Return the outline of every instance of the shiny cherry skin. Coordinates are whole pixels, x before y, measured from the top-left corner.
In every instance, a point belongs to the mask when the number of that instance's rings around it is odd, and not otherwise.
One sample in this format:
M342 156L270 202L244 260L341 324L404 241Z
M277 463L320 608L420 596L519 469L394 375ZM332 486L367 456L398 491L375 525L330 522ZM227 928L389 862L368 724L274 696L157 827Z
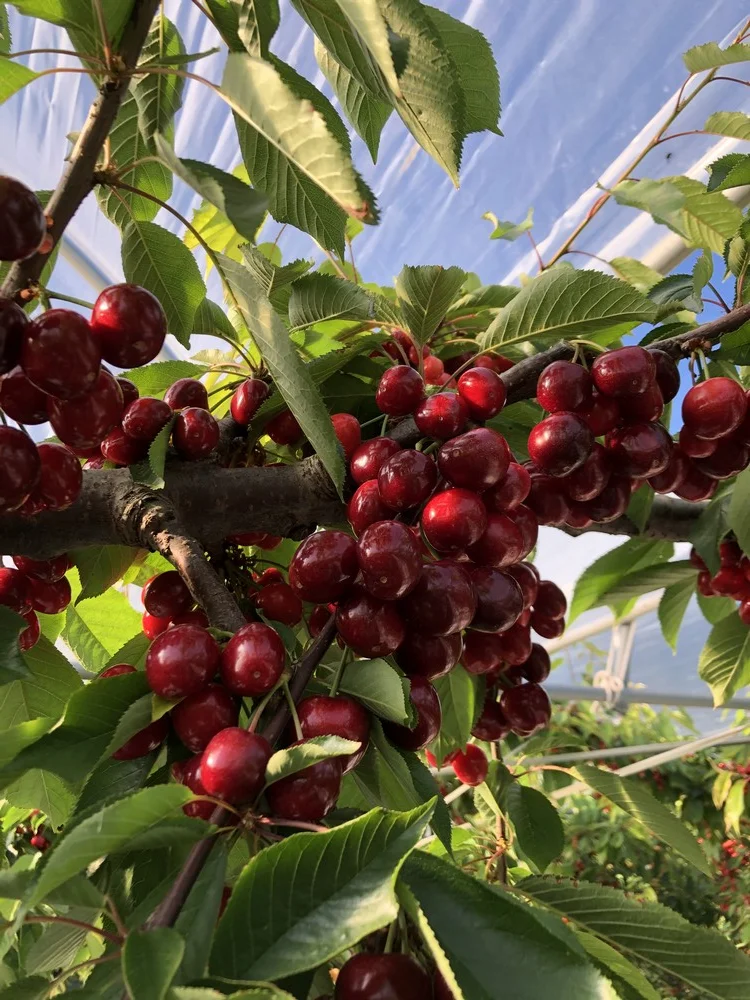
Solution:
M692 387L683 399L682 408L683 423L696 435L703 438L712 439L726 436L742 424L747 412L747 399L741 385L730 378L720 377L709 379Z
M529 657L521 664L521 671L523 675L528 682L539 684L543 683L549 675L551 670L550 656L546 649L538 643L533 643Z
M121 427L115 427L105 437L100 446L102 456L107 460L121 466L133 465L145 459L148 453L148 442L135 440L127 435Z
M385 371L381 378L376 391L375 402L381 412L387 415L397 417L412 414L425 397L425 387L423 379L416 370L406 365L398 365Z
M135 667L129 664L116 664L103 670L99 675L100 679L134 673L137 672Z
M511 728L499 704L490 696L485 701L481 714L472 728L471 733L475 738L490 742L494 742L506 738L511 733Z
M479 491L490 489L500 483L506 475L510 464L510 451L504 437L490 428L477 428L461 434L444 443L438 451L438 467L443 477L454 486Z
M620 397L619 404L621 419L622 423L639 423L659 420L664 410L664 399L658 386L655 381L642 393L637 396Z
M169 722L166 717L162 717L145 727L133 736L116 751L112 754L112 758L119 761L136 759L146 756L158 748L165 740L169 732Z
M27 623L27 627L19 633L18 640L19 648L23 651L27 651L33 647L38 642L41 635L41 626L37 614L32 610L21 615Z
M360 750L350 755L338 758L342 765L344 773L354 768L364 755L369 740L370 728L370 718L365 709L353 699L342 695L332 696L314 695L302 700L297 707L303 737L307 739L327 735L336 735L362 744Z
M694 461L688 460L687 469L681 483L675 487L674 492L680 498L694 503L709 499L714 495L718 486L718 481L707 475L696 465Z
M425 382L430 385L441 385L449 379L445 375L445 370L443 361L434 354L424 358L423 368Z
M48 401L48 415L53 428L62 442L73 448L92 448L98 446L107 434L120 420L123 408L122 392L116 379L106 371L101 370L93 390L83 397L72 400L58 400L51 397Z
M19 614L27 613L31 608L29 589L29 578L19 570L0 566L0 604Z
M350 473L356 483L362 484L370 480L377 479L380 470L386 461L401 450L401 445L392 439L384 437L377 437L364 442L358 447L352 456L350 463Z
M277 817L304 822L317 822L324 818L334 807L340 793L342 773L342 758L327 758L271 784L265 792L271 814Z
M137 285L124 283L105 288L96 300L91 317L92 332L100 347L102 358L107 362L120 368L133 368L142 366L153 360L162 348L167 332L167 319L161 304L151 292Z
M123 407L126 408L140 396L137 386L129 379L118 375L117 380L121 390L123 399Z
M582 502L593 499L605 488L611 475L611 454L599 443L594 441L591 452L583 464L563 479L563 487L568 497L572 500Z
M737 475L747 467L750 459L750 449L743 443L731 438L717 440L717 447L711 456L703 459L696 459L695 464L700 470L714 479L721 480L732 478Z
M553 618L543 614L536 610L532 610L530 621L531 627L540 636L547 639L555 639L562 635L565 629L565 623L564 618Z
M188 611L193 607L195 601L187 586L177 571L171 570L159 574L151 578L142 589L141 597L146 611L153 616L170 618L171 619Z
M219 424L208 410L197 407L186 407L179 412L174 425L172 439L176 450L181 457L188 460L198 460L208 457L218 445L220 434Z
M567 600L563 592L555 582L543 579L538 585L537 596L534 602L534 608L543 615L555 619L564 617L567 611Z
M302 600L289 584L282 581L265 586L257 596L254 601L265 617L291 627L298 625L302 618L303 608Z
M40 463L40 477L34 492L34 497L40 499L48 510L57 511L67 509L77 500L81 492L83 476L79 460L66 446L54 443L42 443L37 447Z
M665 404L675 398L680 389L680 376L678 368L674 360L664 351L657 349L649 349L656 366L656 373L655 378Z
M335 987L334 1000L432 1000L432 986L429 978L420 965L411 957L401 954L369 954L361 953L350 958L341 969Z
M528 451L533 462L541 472L558 477L566 476L582 465L590 454L594 443L593 435L586 421L579 415L569 411L553 413L531 429L528 440Z
M272 754L272 748L263 736L238 727L229 727L216 734L211 740L203 753L200 764L200 779L208 794L234 805L239 805L250 802L256 798L264 787L266 767Z
M171 765L172 778L187 786L196 796L204 796L208 794L201 780L201 765L203 753L195 755L186 761L177 761ZM214 802L202 801L192 801L183 806L183 811L187 816L199 818L208 821L216 808Z
M48 582L56 582L64 577L67 572L72 568L72 562L66 553L47 560L36 560L21 556L14 556L13 560L17 569L28 576L32 576Z
M64 309L52 309L43 313L30 323L24 335L21 353L21 366L29 380L39 389L60 400L74 399L91 391L96 384L100 369L100 351L86 319L78 313Z
M671 458L673 447L672 440L663 425L659 423L643 423L626 426L610 435L607 440L607 446L612 452L613 467L621 474L640 479L657 475L665 471Z
M531 488L525 504L533 511L539 525L554 526L564 523L569 512L569 502L564 492L561 479L546 474L534 473L531 478Z
M489 767L487 757L481 748L473 744L467 744L464 751L460 751L453 755L450 762L456 776L462 783L471 786L476 786L480 784L486 779Z
M629 346L601 353L592 364L591 373L596 389L603 394L616 397L637 395L646 391L650 384L656 380L656 363L651 353L638 346Z
M467 408L469 416L473 421L482 422L488 420L500 413L506 403L507 393L505 385L499 375L491 369L480 367L476 367L459 376L457 387L459 396Z
M460 631L468 626L474 616L477 605L477 599L470 577L462 565L448 560L444 560L423 566L422 575L415 589L400 602L404 619L414 628L427 635L447 636Z
M210 623L208 617L202 609L194 609L174 617L170 623L170 627L187 624L193 625L197 625L203 628L208 628Z
M230 412L234 421L242 426L248 426L261 405L269 395L270 390L268 384L257 378L246 379L235 391L230 402Z
M367 657L377 657L390 655L396 651L404 639L406 630L404 622L395 604L378 600L361 588L357 587L339 603L336 614L336 623L339 634L344 643L360 656Z
M719 444L716 439L711 440L697 436L688 426L683 426L680 431L678 440L680 448L687 457L694 458L706 458L713 454Z
M165 393L164 400L174 412L189 407L208 409L208 394L206 388L199 380L191 378L182 378L173 383Z
M390 741L404 749L415 751L423 748L433 741L439 733L442 720L442 711L439 697L433 685L425 678L414 674L410 679L410 699L416 713L417 722L413 728L390 722L384 722L384 729Z
M68 579L64 577L56 582L49 582L33 577L29 577L26 584L28 596L33 610L37 612L51 615L60 613L71 603L71 588Z
M336 413L331 416L332 425L336 436L343 449L345 458L349 462L361 443L361 426L356 417L347 413Z
M414 413L414 420L421 434L440 440L446 440L456 436L464 429L468 419L468 409L460 396L451 392L442 392L429 397L422 402Z
M26 434L17 429L6 426L0 426L0 512L8 512L18 509L31 494L37 485L41 471L41 463L36 445Z
M539 684L523 683L515 687L506 689L501 696L500 704L502 711L513 731L518 735L528 736L549 724L551 716L551 706L548 695Z
M514 366L514 362L510 359L494 352L491 352L480 356L475 360L474 368L484 368L492 370L499 374L501 374L509 370Z
M0 260L5 261L23 260L37 252L47 232L47 223L44 211L35 193L16 179L8 176L0 176Z
M285 661L285 647L277 631L264 623L252 622L240 628L228 642L221 654L220 671L222 682L229 691L240 696L258 697L270 691L281 677Z
M526 661L531 653L532 645L530 628L529 624L523 624L524 616L532 617L530 612L524 611L522 615L514 625L499 636L501 642L502 660L510 666L516 666Z
M289 583L302 600L320 604L335 602L350 589L359 572L356 541L344 532L335 530L323 530L308 536L299 547L292 558L289 569Z
M503 662L503 646L501 637L497 634L468 630L464 639L464 646L461 657L461 664L468 673L475 675L482 675L496 673L501 669Z
M527 499L531 486L531 478L527 468L511 461L503 478L491 489L484 494L483 499L488 510L495 512L502 513L514 510Z
M580 365L565 361L556 361L547 366L538 378L536 395L539 405L549 413L584 410L591 405L593 384L590 374Z
M360 485L352 496L347 506L347 518L354 531L358 536L373 523L387 519L392 516L392 510L384 504L380 496L377 479L372 479Z
M403 330L396 329L391 334L391 340L384 343L383 348L389 356L400 363L411 361L416 364L418 360L418 356L416 352L416 346L410 336Z
M493 513L488 515L486 529L480 538L465 551L473 562L479 565L497 568L504 568L517 562L522 558L524 547L524 540L519 527L508 515Z
M471 623L471 628L478 630L492 632L502 632L513 626L524 610L523 597L520 587L512 577L498 570L489 567L469 565L468 570L477 599L477 609Z
M597 497L583 505L588 516L596 523L607 523L616 519L624 514L629 504L631 496L630 480L617 476L612 476L608 484Z
M148 397L142 397L134 400L125 408L122 419L122 429L128 437L137 441L151 442L169 421L172 417L173 411L164 400Z
M714 594L722 596L728 596L738 599L746 588L747 582L744 574L738 566L723 566L719 570L711 579L711 588Z
M580 412L586 421L595 437L603 436L616 428L620 421L620 411L618 400L614 398L595 391L592 396L592 401L589 407Z
M29 381L21 367L16 367L0 380L0 405L7 416L16 421L25 425L37 425L48 421L47 406L48 396Z
M275 443L282 446L292 446L297 444L301 439L303 435L301 427L290 410L285 409L266 424L265 432L271 439Z
M9 298L0 298L0 375L7 373L19 363L22 342L28 323L28 319L22 308Z
M170 628L172 622L167 618L154 616L144 613L142 617L142 630L147 637L151 640L155 639Z
M422 569L422 560L419 546L413 533L405 524L391 520L385 520L369 526L362 534L357 545L358 560L365 588L372 596L381 600L395 600L404 596L417 585Z
M455 488L436 494L425 506L421 516L421 526L427 540L438 552L453 553L461 552L479 540L487 527L488 517L485 506L477 493L464 489Z
M504 571L515 579L521 590L525 608L531 607L535 602L540 581L534 567L528 563L520 562L513 565L506 567Z
M463 649L463 641L459 632L446 636L431 636L415 631L408 631L404 640L395 655L396 662L408 676L419 675L429 680L448 674L460 659Z
M322 605L318 605L311 612L307 622L307 627L311 638L315 638L323 629L332 616L332 613L328 606Z
M739 564L743 558L743 553L741 548L737 542L733 539L724 539L719 546L719 553L722 566L735 566ZM746 568L743 566L743 573Z
M145 667L147 679L153 692L165 698L181 698L195 693L205 687L215 674L219 665L220 651L216 642L206 630L193 625L184 625L165 631L154 640L147 653Z
M437 484L438 475L436 464L432 458L420 452L408 449L400 451L385 461L379 471L377 480L380 497L389 509L399 511L406 510L419 505L427 499Z
M236 726L239 718L239 704L222 685L210 683L207 687L183 700L171 712L172 725L183 744L194 753L204 750L212 738L223 729Z

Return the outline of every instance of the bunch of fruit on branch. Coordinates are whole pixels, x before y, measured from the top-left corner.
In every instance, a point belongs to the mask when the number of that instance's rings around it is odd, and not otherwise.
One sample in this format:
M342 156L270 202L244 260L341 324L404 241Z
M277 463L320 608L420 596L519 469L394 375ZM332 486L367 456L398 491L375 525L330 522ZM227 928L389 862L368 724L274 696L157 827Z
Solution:
M690 560L697 569L697 590L704 598L723 597L738 601L738 614L743 623L750 626L750 561L734 538L726 538L719 545L720 567L713 575L701 555L693 548L690 554Z

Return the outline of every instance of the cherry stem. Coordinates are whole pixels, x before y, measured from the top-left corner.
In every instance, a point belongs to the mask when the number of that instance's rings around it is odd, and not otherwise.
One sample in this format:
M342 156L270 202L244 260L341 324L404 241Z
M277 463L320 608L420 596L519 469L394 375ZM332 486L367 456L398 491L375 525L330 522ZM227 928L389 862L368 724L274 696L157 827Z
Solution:
M253 713L247 728L249 732L255 732L256 729L263 712L272 698L283 684L280 679L254 708Z
M85 300L47 289L44 289L47 297L51 299L68 302L86 308L93 309L95 304Z
M731 309L719 291L712 282L707 282L708 286L714 294L725 311L727 313L731 312Z
M298 821L274 817L259 817L258 822L264 825L282 826L318 833L325 832L329 832L329 828L321 825L303 821Z
M387 936L383 951L384 954L389 954L393 951L396 935L398 928L398 915L391 923L388 929Z
M330 696L335 697L338 693L347 664L349 649L345 646L343 651L337 668L332 680L330 690Z
M79 53L73 50L50 48L38 48L9 53L5 58L12 59L40 54L51 54L68 56L87 61L101 65L103 69L107 68L103 60L96 56L84 53Z
M281 684L289 710L293 723L297 740L303 740L303 733L295 701L290 690L288 681L285 677Z
M121 936L113 934L91 924L75 919L63 916L55 915L30 915L24 918L24 923L29 924L62 924L76 927L97 935L113 943L121 944L122 940ZM5 921L2 926L9 927L14 922L10 921Z

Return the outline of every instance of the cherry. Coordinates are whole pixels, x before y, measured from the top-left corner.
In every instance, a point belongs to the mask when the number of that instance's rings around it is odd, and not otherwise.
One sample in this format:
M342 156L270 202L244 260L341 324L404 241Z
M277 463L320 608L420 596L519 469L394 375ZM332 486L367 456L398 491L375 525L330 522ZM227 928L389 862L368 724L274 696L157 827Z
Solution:
M196 460L208 457L218 444L220 435L219 426L212 414L208 410L197 407L186 407L178 413L173 430L173 443L179 455L183 458L189 460Z
M447 636L431 636L415 631L408 631L404 640L395 655L396 661L408 676L420 675L429 680L433 680L450 672L459 660L463 650L463 643L460 632Z
M202 609L195 609L173 617L170 623L170 627L175 627L179 625L197 625L203 628L208 628L210 623L208 617Z
M733 539L724 539L719 546L720 561L722 566L735 566L739 564L743 558L742 550L737 542ZM743 566L743 573L746 568Z
M362 744L361 748L353 754L337 758L342 764L344 774L354 768L364 755L369 740L370 726L369 715L359 703L348 697L315 695L304 699L298 704L297 708L302 734L305 739L328 735L336 735Z
M732 438L718 440L714 453L710 457L694 460L697 467L712 478L720 480L732 478L746 468L750 459L750 449L744 444Z
M510 517L520 529L524 543L523 548L522 557L525 557L535 546L537 542L539 525L536 515L529 507L524 504L520 504L511 511Z
M511 627L518 619L524 609L521 589L513 578L498 570L488 567L469 565L468 570L477 598L477 609L471 623L471 628L491 632L503 631Z
M19 508L33 491L40 477L41 464L37 448L32 440L23 432L17 429L0 425L0 511L10 512Z
M295 626L302 620L303 606L302 601L288 583L282 582L265 586L255 598L255 602L265 617L289 626Z
M362 571L364 587L372 596L381 600L395 600L404 596L415 587L421 575L422 561L419 546L411 530L399 522L385 520L376 523L367 528L360 537L357 547L359 565Z
M392 510L404 510L420 505L429 497L436 485L438 477L436 465L432 458L414 450L401 450L383 463L378 474L378 487L381 500Z
M480 356L475 360L474 368L485 368L490 369L499 374L501 374L509 370L514 366L514 362L510 359L504 356L492 352Z
M53 428L62 442L73 448L92 448L99 445L106 435L120 420L123 407L122 392L116 379L105 370L101 370L94 389L86 396L72 400L58 400L51 397L48 401L48 415Z
M360 656L367 657L387 656L396 651L403 641L405 634L405 624L395 604L378 600L361 588L357 587L337 606L336 621L338 632L345 644Z
M201 690L210 680L218 669L220 654L219 647L211 635L204 629L190 625L183 625L164 632L153 641L146 656L145 670L149 685L154 692L164 698L182 698Z
M37 447L40 463L40 478L33 495L44 503L45 507L49 510L57 511L67 509L77 500L81 493L83 477L80 463L74 454L66 446L54 443L42 443Z
M81 396L92 390L97 381L100 369L100 353L87 322L80 314L64 309L52 309L43 313L29 324L24 336L21 353L21 366L29 380L39 389L58 399L67 400Z
M99 675L100 679L134 673L137 672L135 667L129 664L116 664L103 670Z
M563 592L553 581L543 580L539 583L537 596L534 602L534 609L544 616L555 619L564 617L567 611L567 601Z
M27 592L32 608L37 612L52 615L61 612L71 603L71 588L68 579L64 577L56 582L49 582L33 577L28 577L26 583Z
M331 617L332 613L327 606L319 605L314 608L309 617L307 623L307 627L311 638L313 638L320 634L320 633Z
M169 732L169 723L166 716L153 722L138 732L128 740L117 750L111 755L114 760L131 760L143 757L157 749L166 738Z
M581 413L595 437L603 436L613 430L620 423L620 410L618 402L615 398L594 391L591 405Z
M639 423L659 420L664 410L664 400L658 385L654 382L642 393L636 396L621 397L619 401L621 420L626 423Z
M453 755L450 764L459 780L464 784L471 786L476 786L482 783L486 779L488 771L488 760L482 749L474 744L467 744L464 751L460 751Z
M624 514L630 502L631 493L630 480L620 477L612 476L607 486L595 499L587 502L584 506L587 514L595 523L607 523L616 519Z
M503 568L519 561L523 554L524 541L520 528L507 514L488 514L487 526L481 537L467 549L467 554L474 563L483 566Z
M716 596L711 585L711 574L707 569L698 573L697 582L697 589L700 594L706 598Z
M177 781L185 785L196 795L204 796L208 794L201 780L201 765L203 753L195 755L185 762L177 761L171 765L172 776ZM215 803L204 801L192 801L183 806L183 811L187 816L199 818L208 821L216 807Z
M123 405L125 409L140 396L137 386L129 379L118 375L117 380L121 390L123 398Z
M658 349L650 349L650 353L656 365L656 373L655 378L662 395L664 403L670 402L678 393L680 386L680 378L679 371L675 362L666 352Z
M710 440L697 436L688 426L683 426L679 434L679 445L684 454L691 458L706 458L713 454L716 449L718 442L715 440Z
M421 526L427 540L438 552L458 553L479 540L487 527L488 517L486 509L477 493L465 489L453 488L437 494L425 506L421 516Z
M471 730L471 736L489 742L494 742L506 738L510 732L511 728L498 702L494 700L492 696L487 696L481 713Z
M445 382L449 381L449 377L445 375L444 362L434 354L425 358L423 367L425 380L427 384L434 385L441 385Z
M229 727L214 735L203 753L200 764L200 779L208 794L234 804L242 804L254 800L264 787L265 771L273 749L263 736L238 727Z
M376 391L375 400L377 407L383 413L394 417L410 415L425 398L425 387L423 379L416 370L406 365L398 365L385 371L381 378Z
M389 356L400 363L407 360L412 360L416 364L418 359L417 357L415 344L409 335L403 330L396 329L391 334L392 341L383 344L383 348Z
M505 572L516 580L521 590L524 603L524 608L529 608L534 604L538 592L539 582L538 574L534 567L528 563L522 562L506 567Z
M346 460L350 461L353 455L361 443L361 426L356 417L347 413L335 413L331 417L334 432L343 449Z
M23 613L22 617L27 621L27 627L18 635L18 641L19 647L22 651L26 651L33 647L39 640L41 633L41 628L39 620L35 612L32 610Z
M265 587L271 584L278 583L286 583L282 571L276 567L267 567L260 575L257 580L258 585L261 587Z
M564 618L553 618L535 610L531 612L531 626L535 632L544 638L551 639L557 638L564 633L565 625Z
M657 475L665 471L672 455L673 443L666 429L660 423L642 423L625 426L607 438L607 447L611 449L614 467L623 475L641 479Z
M148 442L135 440L127 435L121 427L115 427L107 434L100 446L102 456L107 460L121 466L127 466L135 464L145 459L148 453Z
M522 624L521 617L510 629L505 631L499 636L502 653L502 661L511 666L517 666L524 663L531 653L532 645L530 628L528 624ZM525 611L522 615L531 617L531 612Z
M478 428L464 433L443 444L438 453L438 465L441 475L455 486L481 491L497 485L506 475L510 462L510 451L504 437L490 428Z
M18 364L20 357L22 340L28 324L26 314L12 299L0 298L0 374L5 374Z
M599 354L592 365L591 374L597 390L605 395L617 397L637 395L647 390L650 384L654 382L656 375L656 363L651 353L638 346L629 346Z
M386 461L401 450L401 445L392 439L384 437L378 437L362 443L352 456L350 464L350 472L354 481L360 484L370 480L377 479L380 470Z
M587 512L585 505L581 502L570 500L568 513L565 520L565 524L572 528L581 529L587 528L593 523Z
M736 597L737 593L742 593L746 587L747 583L744 573L736 566L724 566L711 578L711 586L713 593L722 596L727 596Z
M142 591L141 596L146 611L152 616L163 617L171 619L190 610L195 603L194 599L187 586L178 572L171 570L159 574L153 577L147 582Z
M528 736L547 725L551 717L551 707L548 695L540 685L531 683L524 683L515 687L504 690L501 697L500 704L502 711L513 731L520 736Z
M297 444L303 436L301 426L289 409L285 409L267 423L264 430L274 443L283 446L291 446Z
M243 382L235 391L231 399L230 408L231 415L235 422L245 427L249 425L256 412L268 396L270 391L269 386L262 379L252 378Z
M468 673L475 675L482 675L498 672L503 662L503 647L501 638L497 634L474 631L467 631L464 640L464 646L461 658L461 664Z
M254 622L241 627L227 643L221 655L220 670L222 682L234 694L253 697L264 695L274 687L283 672L285 660L285 647L277 631L265 624Z
M226 539L235 544L243 546L255 546L265 550L270 550L277 547L282 541L281 536L276 536L261 532L245 532L231 535Z
M532 683L539 684L546 680L550 673L551 667L550 656L546 649L538 643L532 643L531 652L527 659L521 665L521 671L526 680Z
M689 560L698 570L706 570L707 567L705 562L694 547L690 550Z
M64 577L67 572L72 568L72 562L67 553L47 560L36 560L21 556L14 556L13 560L17 569L28 576L33 576L48 582L56 582Z
M682 499L692 502L699 502L711 498L717 489L718 481L706 475L694 462L689 460L686 473L682 481L674 490L675 494Z
M341 969L335 985L335 1000L432 1000L432 986L429 978L418 963L409 956L395 953L377 955L361 953L350 958Z
M177 735L186 747L194 752L203 751L215 734L226 728L236 726L239 718L239 707L236 701L226 689L218 684L209 684L206 688L184 699L171 712L172 723Z
M335 805L340 792L342 773L341 758L327 758L271 784L266 791L270 812L275 816L292 820L306 822L317 822L326 816Z
M496 372L487 368L477 367L466 372L460 376L457 383L458 393L465 405L472 420L483 421L490 419L498 414L504 407L507 396L507 391L504 383Z
M422 749L434 740L439 733L442 720L442 714L440 702L437 692L430 682L419 675L410 677L410 699L416 713L417 723L411 728L390 722L384 722L384 729L389 739L401 748L414 751Z
M531 488L531 478L527 469L515 462L511 462L504 476L498 484L488 491L483 497L486 506L490 511L503 512L512 511L525 501Z
M47 409L48 396L31 383L21 368L17 366L0 380L0 405L9 418L25 425L35 425L47 422L48 418Z
M558 477L567 475L583 464L591 452L594 442L592 432L583 418L573 412L563 411L552 414L531 429L528 440L528 449L530 457L538 469L544 473Z
M196 407L208 410L208 394L205 386L198 380L191 378L180 378L165 393L164 399L173 411L179 410L188 407Z
M743 600L740 604L738 611L740 619L745 625L750 626L750 600Z
M135 284L118 284L107 288L101 292L95 303L91 318L92 332L98 343L104 360L123 369L143 366L154 359L162 348L167 332L167 320L163 309L157 298L149 291Z
M31 610L29 590L29 579L19 570L0 566L0 605L4 606L17 613L22 614Z
M169 629L171 624L170 619L163 617L157 617L145 613L142 617L142 629L145 635L152 641Z
M611 455L603 446L595 442L588 457L580 467L564 478L563 487L568 497L576 501L581 502L593 499L598 496L608 483L611 473Z
M538 523L544 525L559 525L564 523L569 512L569 502L562 491L563 486L559 478L545 474L535 473L531 476L531 488L526 504L533 512Z
M556 361L547 366L538 379L536 393L538 403L542 408L550 413L562 411L578 411L587 409L591 405L593 384L590 374L580 365L565 361Z
M741 385L730 378L720 377L709 379L692 387L683 399L682 408L682 417L685 424L695 435L710 439L726 436L742 424L747 411L747 400Z
M467 627L476 612L477 600L470 577L462 565L448 560L444 560L423 566L422 575L416 587L400 604L405 619L421 632L430 635L448 636Z
M347 508L347 517L355 533L359 536L370 524L387 519L392 515L392 511L383 502L380 496L377 479L373 479L361 484L350 499Z
M45 237L47 230L47 223L44 211L35 193L16 179L6 176L0 176L0 261L13 261L25 259L38 251Z
M667 468L661 473L648 479L649 484L656 492L664 494L671 493L682 484L687 473L689 465L689 460L680 447L673 447L672 454Z
M172 410L164 400L148 397L144 397L136 399L126 406L122 419L122 429L129 438L139 441L151 442L170 420L172 416Z
M289 567L289 584L303 600L321 604L337 601L349 590L359 572L357 553L357 542L343 531L327 530L314 533L305 539L294 554Z
M423 401L414 413L414 418L417 428L423 435L442 440L446 440L454 437L462 431L468 419L468 410L462 398L455 393L447 392L442 392L429 397Z

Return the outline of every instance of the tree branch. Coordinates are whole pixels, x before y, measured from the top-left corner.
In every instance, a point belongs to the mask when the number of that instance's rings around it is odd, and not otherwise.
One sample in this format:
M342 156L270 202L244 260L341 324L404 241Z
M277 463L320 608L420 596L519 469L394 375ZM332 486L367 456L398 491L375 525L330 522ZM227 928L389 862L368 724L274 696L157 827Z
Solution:
M620 536L624 535L674 541L689 541L696 522L706 508L707 503L692 503L676 498L656 496L647 522L642 531L637 525L624 515L609 523L593 524L587 529L576 529L564 526L560 529L572 536L578 536L592 531Z

